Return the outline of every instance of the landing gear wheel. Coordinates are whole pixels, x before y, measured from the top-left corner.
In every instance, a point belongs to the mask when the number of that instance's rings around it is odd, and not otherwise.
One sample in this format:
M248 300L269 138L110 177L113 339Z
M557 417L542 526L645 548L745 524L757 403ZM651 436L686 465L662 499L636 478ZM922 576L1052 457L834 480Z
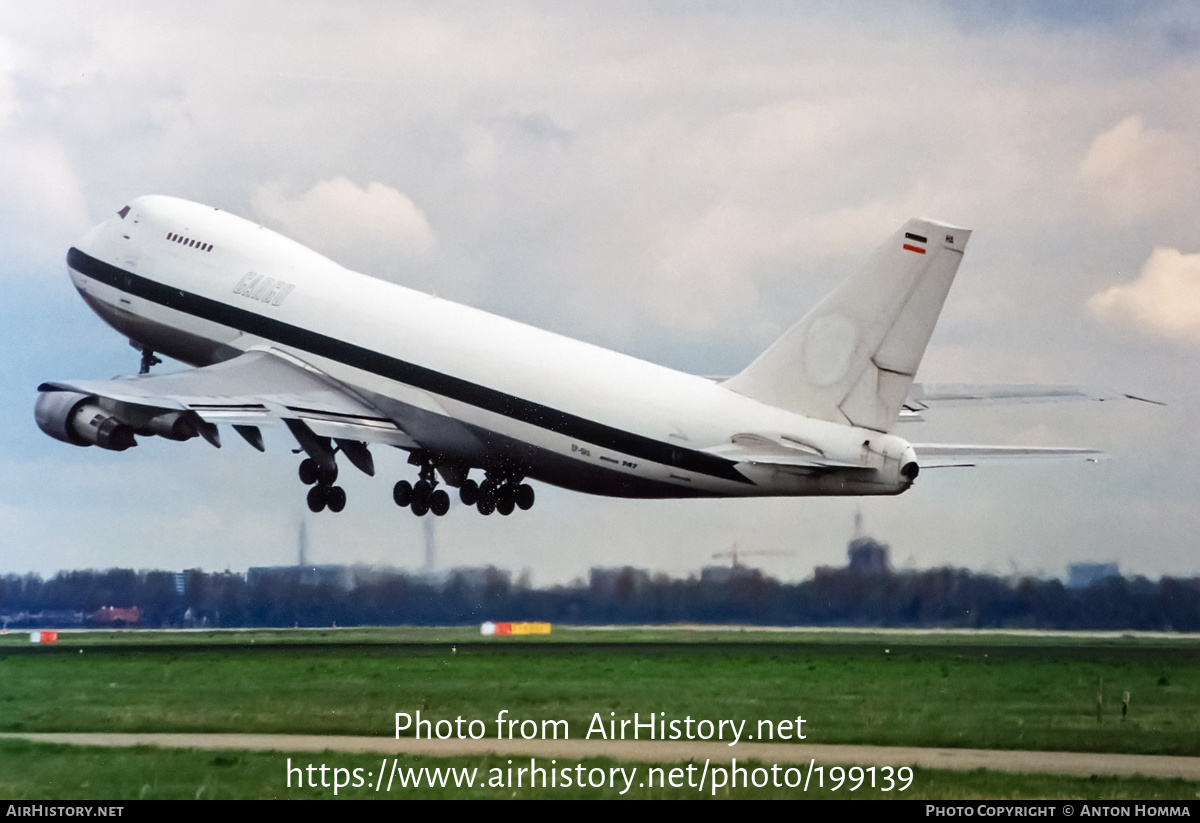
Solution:
M476 507L480 514L486 516L492 514L496 507L496 501L490 496L481 496L477 502Z
M474 506L480 497L480 492L478 484L473 480L467 479L462 484L459 490L460 501L467 506Z
M339 486L335 486L328 489L326 496L328 508L331 512L338 513L344 509L346 504L346 494L343 488Z
M529 510L534 503L535 496L533 488L529 485L523 483L516 488L514 496L516 505L522 510Z
M316 485L311 488L307 495L307 504L310 510L315 513L322 511L326 506L328 502L326 488L320 485Z
M507 516L513 513L515 505L512 494L506 489L499 497L496 503L496 511L503 516Z
M316 462L310 458L306 458L299 464L299 479L306 485L311 485L317 482L320 473Z
M448 493L443 490L439 489L432 492L429 496L428 500L429 510L435 515L439 517L443 516L447 513L450 506L450 499Z
M318 473L319 475L318 482L327 487L331 487L336 482L338 475L338 470L335 464L326 469L319 469Z
M393 499L397 506L404 507L408 506L413 501L413 488L412 484L405 480L401 480L394 485L393 492Z
M410 506L412 513L419 517L423 516L430 510L428 498L423 496L421 497L414 496Z

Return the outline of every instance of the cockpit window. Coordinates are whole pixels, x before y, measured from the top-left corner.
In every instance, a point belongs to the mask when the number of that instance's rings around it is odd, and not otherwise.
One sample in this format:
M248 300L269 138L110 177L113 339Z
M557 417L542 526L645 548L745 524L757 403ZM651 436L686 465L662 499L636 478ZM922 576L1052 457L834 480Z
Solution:
M126 217L130 210L130 206L127 205L118 211L118 215L123 219Z

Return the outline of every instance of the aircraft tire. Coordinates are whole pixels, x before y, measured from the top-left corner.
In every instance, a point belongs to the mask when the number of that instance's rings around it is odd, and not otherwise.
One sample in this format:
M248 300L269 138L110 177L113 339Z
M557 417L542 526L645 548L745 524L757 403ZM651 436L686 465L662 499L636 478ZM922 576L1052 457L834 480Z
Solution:
M306 485L313 485L319 478L319 470L316 463L310 458L306 458L300 463L298 472L301 482Z
M516 505L522 510L528 510L533 506L535 499L534 489L528 484L521 483L517 488L514 495Z
M325 509L327 502L326 488L320 485L314 485L307 494L307 504L311 512L317 513Z
M429 503L427 498L419 497L414 497L410 507L415 516L422 517L429 512Z
M447 513L450 506L450 499L448 494L445 490L439 489L431 493L428 500L429 510L435 515L439 517L443 516Z
M491 515L494 510L495 512L496 504L494 498L487 496L481 496L477 502L476 506L480 514L486 516Z
M401 507L406 507L412 502L413 496L413 488L412 484L405 480L401 480L394 485L393 492L393 497L395 504Z
M496 502L496 511L503 516L511 515L514 510L515 505L511 495L504 493Z
M332 486L327 493L327 503L328 507L331 512L338 513L345 509L346 501L346 494L343 488L339 486Z
M338 470L336 464L327 470L319 470L318 483L327 487L331 487L336 482L338 475Z
M474 506L480 498L480 492L478 484L474 480L468 479L461 484L459 491L460 501L467 506Z

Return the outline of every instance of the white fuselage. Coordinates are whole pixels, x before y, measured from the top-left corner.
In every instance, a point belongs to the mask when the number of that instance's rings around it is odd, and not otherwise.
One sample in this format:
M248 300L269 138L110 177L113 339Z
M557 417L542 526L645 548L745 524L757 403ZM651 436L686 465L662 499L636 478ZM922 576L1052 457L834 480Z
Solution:
M168 197L151 196L134 200L126 217L114 216L86 234L69 256L71 278L91 307L122 333L155 350L202 367L254 349L276 349L306 362L343 384L397 422L425 448L479 469L512 462L527 476L578 490L625 496L896 494L912 483L898 472L909 444L891 434L808 418L742 396L715 383L347 270L324 257L261 226L216 209ZM851 472L725 460L718 451L745 434L797 443L831 461L861 466Z

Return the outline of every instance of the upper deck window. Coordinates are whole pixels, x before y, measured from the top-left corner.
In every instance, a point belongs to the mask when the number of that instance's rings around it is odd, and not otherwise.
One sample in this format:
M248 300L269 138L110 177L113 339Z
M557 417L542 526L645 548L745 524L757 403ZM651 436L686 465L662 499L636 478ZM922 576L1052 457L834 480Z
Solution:
M165 237L170 241L183 244L190 248L194 248L208 252L213 249L213 244L200 241L196 239L187 238L170 231Z

